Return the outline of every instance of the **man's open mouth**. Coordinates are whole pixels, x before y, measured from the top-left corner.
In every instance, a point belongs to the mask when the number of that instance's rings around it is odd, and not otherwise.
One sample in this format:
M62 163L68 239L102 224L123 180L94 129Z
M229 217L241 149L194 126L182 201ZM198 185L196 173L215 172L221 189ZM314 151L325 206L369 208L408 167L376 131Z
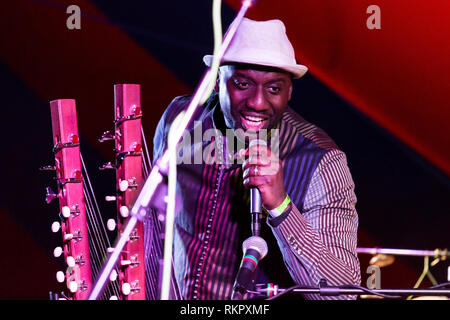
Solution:
M243 128L243 129L248 130L257 131L265 127L269 118L266 116L246 115L241 115L241 121Z

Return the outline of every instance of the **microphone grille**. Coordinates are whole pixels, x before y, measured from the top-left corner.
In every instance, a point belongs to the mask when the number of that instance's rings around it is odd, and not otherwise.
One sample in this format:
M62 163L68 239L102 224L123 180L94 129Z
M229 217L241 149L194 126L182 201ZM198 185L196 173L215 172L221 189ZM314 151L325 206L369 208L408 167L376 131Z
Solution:
M262 238L258 236L252 236L247 239L243 242L242 247L244 253L250 248L258 251L260 255L260 259L264 258L268 252L268 247L266 241Z

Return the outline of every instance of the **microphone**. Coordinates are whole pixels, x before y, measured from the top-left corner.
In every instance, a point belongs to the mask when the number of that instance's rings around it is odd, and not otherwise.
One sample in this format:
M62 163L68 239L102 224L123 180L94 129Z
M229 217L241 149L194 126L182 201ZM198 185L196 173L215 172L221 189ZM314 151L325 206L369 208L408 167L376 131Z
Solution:
M244 253L239 270L238 271L233 288L233 292L231 298L233 300L242 300L243 295L245 294L251 281L253 272L254 272L260 260L264 258L267 255L268 249L266 241L262 238L258 236L251 236L243 242L242 247Z
M256 187L250 187L250 202L251 224L252 236L259 236L261 231L261 222L263 218L262 209L262 204L260 192ZM254 140L250 141L249 147L256 145L265 146L267 145L266 141L259 139Z
M263 218L262 212L261 197L260 192L256 187L252 187L250 190L250 203L251 223L251 227L252 235L255 236L259 236L261 232L261 221Z

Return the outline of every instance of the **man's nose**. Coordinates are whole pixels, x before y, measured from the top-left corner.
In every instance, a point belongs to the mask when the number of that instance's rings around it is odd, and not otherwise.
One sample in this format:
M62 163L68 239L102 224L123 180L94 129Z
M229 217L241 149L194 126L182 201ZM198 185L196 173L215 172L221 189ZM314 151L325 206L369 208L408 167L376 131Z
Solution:
M251 109L255 110L256 111L264 111L268 109L268 102L265 96L264 92L262 88L254 88L256 89L252 91L247 99L247 106Z

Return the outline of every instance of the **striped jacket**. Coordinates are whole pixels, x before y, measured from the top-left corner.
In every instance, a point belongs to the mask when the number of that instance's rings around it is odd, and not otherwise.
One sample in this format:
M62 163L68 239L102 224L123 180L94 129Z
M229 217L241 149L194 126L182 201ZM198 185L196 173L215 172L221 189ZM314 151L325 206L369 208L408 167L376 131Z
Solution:
M288 107L279 124L279 156L283 161L283 168L285 188L292 201L291 209L276 218L268 216L261 235L268 242L269 252L258 266L255 282L263 284L271 282L283 287L299 284L317 286L320 279L326 279L329 285L360 284L360 267L356 252L358 217L355 207L356 201L353 181L346 162L346 156L322 130L306 121ZM249 207L249 191L243 185L241 164L236 163L236 150L230 138L225 135L211 135L206 132L224 128L223 118L217 97L213 96L206 105L198 109L180 144L177 191L182 201L182 206L176 216L174 242L174 271L182 296L186 299L229 299L242 255L241 243L251 235ZM190 96L176 97L166 110L158 124L154 138L154 159L158 159L164 151L170 126L175 117L187 107ZM306 293L305 299L352 299L352 296L326 297Z

